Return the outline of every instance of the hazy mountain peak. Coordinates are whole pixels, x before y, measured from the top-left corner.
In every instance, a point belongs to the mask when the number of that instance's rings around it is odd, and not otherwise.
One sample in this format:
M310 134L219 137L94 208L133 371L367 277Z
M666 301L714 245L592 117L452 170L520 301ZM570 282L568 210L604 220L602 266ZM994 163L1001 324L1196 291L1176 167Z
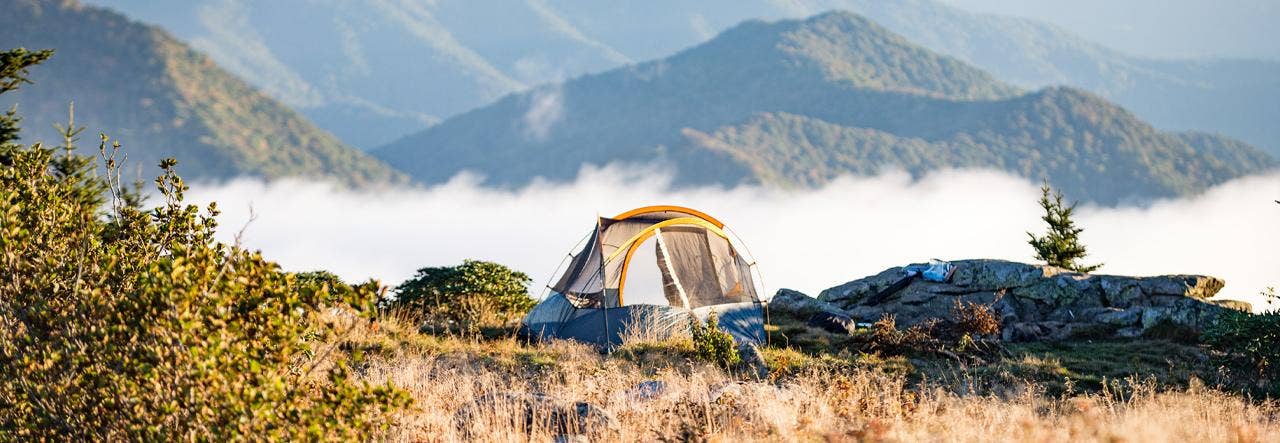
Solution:
M55 48L54 57L30 71L34 84L6 96L0 106L20 103L26 138L32 141L49 138L53 123L66 122L69 103L74 102L76 123L85 127L90 135L102 131L123 143L129 164L127 174L148 177L161 158L176 157L180 162L180 173L191 179L223 179L245 175L264 178L303 177L355 184L365 184L404 181L404 176L377 160L350 147L285 106L217 66L210 58L177 40L159 28L139 23L106 9L84 6L69 0L25 0L9 6L0 18L0 40L13 47Z
M957 99L999 98L1015 95L1018 90L958 60L923 49L860 15L846 11L831 11L805 19L788 19L769 22L758 20L747 21L727 30L713 39L671 58L672 64L691 59L701 61L714 57L713 63L732 62L740 72L726 75L768 76L786 72L791 78L804 77L814 81L833 82L853 87L886 90ZM695 62L696 68L717 72L715 67Z
M801 20L751 21L735 26L705 43L666 58L571 80L561 85L515 94L374 151L423 182L441 182L463 171L479 172L490 185L521 185L538 177L568 181L585 165L656 162L671 170L678 185L758 183L779 186L819 186L843 174L871 174L887 169L904 169L916 175L943 168L997 168L1037 181L1045 177L1075 198L1109 204L1195 193L1219 182L1274 166L1274 160L1251 146L1224 137L1162 133L1122 108L1094 94L1070 87L1051 87L1025 94L958 60L923 49L854 13L832 12ZM536 132L528 130L531 121L543 122ZM548 108L554 118L537 118Z

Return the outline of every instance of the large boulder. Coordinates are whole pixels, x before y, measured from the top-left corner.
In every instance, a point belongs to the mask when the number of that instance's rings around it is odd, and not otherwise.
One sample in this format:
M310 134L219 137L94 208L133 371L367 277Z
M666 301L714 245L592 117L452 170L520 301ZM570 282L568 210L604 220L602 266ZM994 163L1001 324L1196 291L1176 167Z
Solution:
M830 303L816 299L798 291L784 288L778 291L768 303L768 308L774 312L783 312L791 314L799 318L805 318L820 313L828 313L849 316L843 310Z
M788 314L798 319L805 320L808 326L834 333L841 334L852 333L856 328L856 322L848 313L832 304L819 300L797 291L783 288L779 290L769 302L768 307L771 313Z
M1183 275L1136 277L1076 273L1061 268L998 260L955 260L956 270L948 282L931 282L917 278L896 292L874 297L904 277L903 267L890 268L878 274L836 286L821 292L816 301L831 304L857 321L873 321L886 313L894 314L899 325L908 326L932 319L946 319L957 300L991 305L1006 330L1004 338L1012 340L1053 340L1087 332L1091 336L1134 336L1159 324L1168 323L1198 331L1208 325L1223 309L1240 308L1239 304L1208 300L1224 286L1223 280L1211 276ZM788 299L787 304L798 305L802 302Z

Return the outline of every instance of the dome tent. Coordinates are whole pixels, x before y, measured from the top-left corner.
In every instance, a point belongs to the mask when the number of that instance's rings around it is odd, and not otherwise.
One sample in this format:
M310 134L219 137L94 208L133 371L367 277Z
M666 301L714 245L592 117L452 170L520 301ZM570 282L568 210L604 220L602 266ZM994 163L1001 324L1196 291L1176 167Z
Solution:
M626 335L638 332L659 338L677 330L688 330L692 318L704 321L711 312L716 312L721 329L731 334L739 344L756 344L765 341L763 308L751 275L752 264L740 254L725 232L723 223L697 210L675 206L651 206L628 211L611 218L600 218L580 251L572 256L566 269L550 287L550 294L529 312L522 324L523 333L538 339L573 339L608 349L618 346Z

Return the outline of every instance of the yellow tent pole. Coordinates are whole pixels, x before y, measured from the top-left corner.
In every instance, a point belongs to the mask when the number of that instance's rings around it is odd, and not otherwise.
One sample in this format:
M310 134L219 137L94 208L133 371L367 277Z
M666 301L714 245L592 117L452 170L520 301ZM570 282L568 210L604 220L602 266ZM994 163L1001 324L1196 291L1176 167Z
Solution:
M623 249L630 249L635 247L635 243L642 242L652 236L654 231L661 228L676 225L691 225L705 228L727 240L729 239L728 235L718 226L703 219L691 217L681 217L660 222L650 226L639 232L629 239L621 244L605 261L606 263L610 262L620 254L622 253Z
M715 218L703 212L690 208L671 205L658 205L656 206L649 206L633 209L614 216L613 219L618 220L623 220L631 217L648 213L661 212L678 212L690 215L708 222L714 225L718 228L723 228L724 224Z
M650 226L639 232L622 244L608 257L602 262L602 266L613 261L621 252L626 251L620 274L618 293L619 305L622 306L623 292L626 282L626 276L632 256L638 247L658 230L665 227L676 225L690 225L702 227L728 240L730 239L721 228L710 222L700 218L690 217L681 217L660 222Z

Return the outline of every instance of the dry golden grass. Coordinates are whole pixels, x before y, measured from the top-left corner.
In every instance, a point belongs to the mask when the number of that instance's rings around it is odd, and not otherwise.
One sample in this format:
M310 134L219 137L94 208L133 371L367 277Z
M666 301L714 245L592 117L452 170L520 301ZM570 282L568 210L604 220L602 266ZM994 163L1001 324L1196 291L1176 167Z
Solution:
M866 368L808 365L794 373L762 381L691 360L676 341L628 344L631 351L604 356L585 346L563 342L527 346L513 338L493 340L443 338L418 334L411 328L393 321L371 326L356 324L345 341L371 351L362 376L372 383L390 382L410 392L416 403L399 416L385 438L392 441L551 441L556 431L546 418L551 412L535 409L532 425L526 427L522 405L508 401L474 409L466 421L455 416L480 396L497 393L541 393L569 401L584 401L610 411L617 425L591 429L585 437L592 441L700 440L705 441L1084 441L1200 441L1243 442L1280 441L1280 406L1205 388L1194 382L1186 389L1163 391L1149 383L1133 383L1121 393L1114 390L1052 397L1032 383L1007 386L997 395L962 394L964 383L912 384L903 376L871 366ZM666 388L645 400L636 392L638 383L660 380ZM780 358L805 358L790 351L778 350Z

